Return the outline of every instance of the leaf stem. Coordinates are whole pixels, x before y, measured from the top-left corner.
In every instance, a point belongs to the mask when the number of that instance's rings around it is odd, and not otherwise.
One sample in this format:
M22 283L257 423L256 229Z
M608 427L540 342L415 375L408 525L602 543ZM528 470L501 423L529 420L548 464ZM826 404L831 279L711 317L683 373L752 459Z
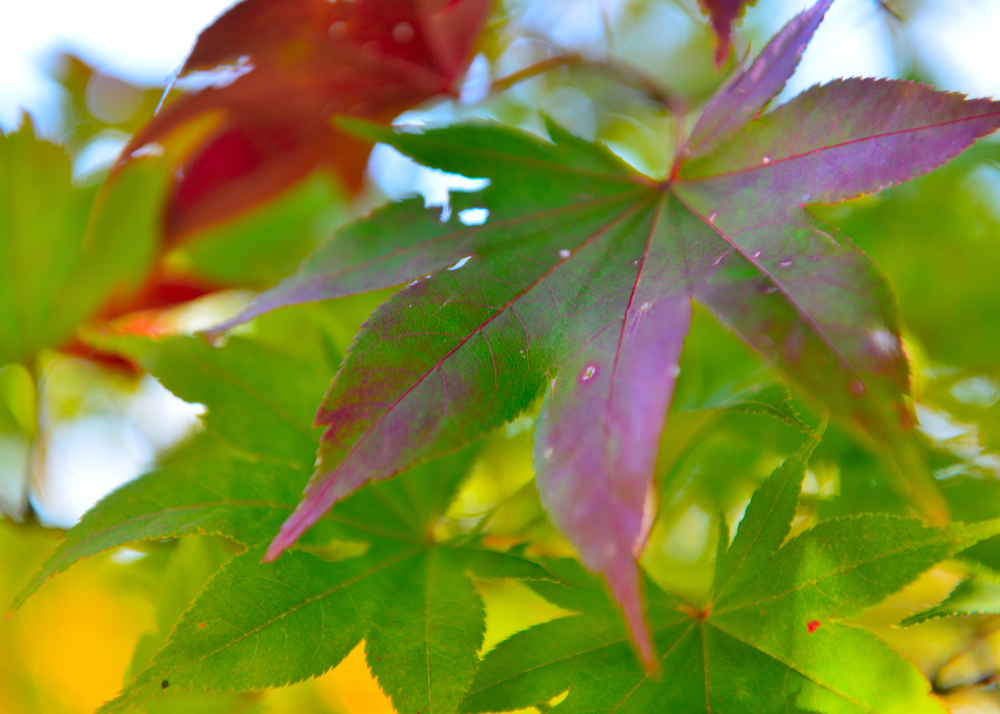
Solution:
M676 94L664 88L654 79L633 66L611 59L604 61L589 60L577 53L563 53L542 60L496 80L491 84L490 94L502 92L521 82L561 67L576 67L593 70L613 79L638 89L650 99L674 114L684 114L687 110L687 102Z

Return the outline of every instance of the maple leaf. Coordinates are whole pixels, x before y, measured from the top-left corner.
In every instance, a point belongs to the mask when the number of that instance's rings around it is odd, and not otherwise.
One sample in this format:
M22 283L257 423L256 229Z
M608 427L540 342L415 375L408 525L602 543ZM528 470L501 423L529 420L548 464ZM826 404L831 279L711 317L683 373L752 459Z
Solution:
M71 347L75 328L117 295L134 290L152 262L156 244L159 194L167 174L160 158L138 159L122 171L114 188L73 186L71 160L64 149L35 137L32 123L26 119L18 132L0 135L0 266L0 364L19 362L32 366L39 349Z
M146 475L107 496L75 526L13 604L16 609L49 578L83 558L130 543L196 534L219 534L246 546L206 586L168 637L166 644L103 712L128 711L159 693L196 689L229 692L279 686L317 676L338 663L364 638L369 666L399 712L452 712L473 679L485 628L483 606L470 578L549 578L545 569L519 556L485 549L474 537L438 543L431 532L478 453L472 446L407 472L394 481L363 488L332 510L294 553L279 564L261 564L261 557L276 528L292 513L310 472L300 462L314 453L315 437L310 434L311 413L329 378L319 361L298 359L250 339L234 337L222 349L213 348L198 337L175 337L158 340L107 331L88 336L102 349L119 351L143 366L177 394L205 403L208 434L225 439L230 448L212 453L205 449Z
M707 604L689 605L646 581L649 622L660 655L654 673L643 670L632 655L629 634L599 581L569 560L549 564L560 582L530 584L534 590L562 608L581 613L545 623L509 638L486 656L460 709L465 712L507 711L547 703L568 689L568 696L552 710L559 712L741 712L802 711L875 712L945 712L920 671L872 634L842 622L896 592L934 564L1000 528L997 521L929 528L917 520L875 513L826 521L786 542L809 455L817 440L812 439L775 471L753 497L732 543L722 528L714 582Z
M904 81L849 79L814 87L766 115L758 116L792 71L830 1L823 0L791 20L744 73L734 78L708 105L665 181L643 176L605 149L547 123L552 142L487 121L422 132L392 131L356 121L349 125L431 167L492 182L481 194L454 194L452 220L439 222L416 200L398 203L345 230L304 262L298 273L256 300L242 315L219 330L276 307L410 283L374 312L355 341L316 418L325 427L317 471L299 508L272 544L267 557L274 558L338 500L358 487L472 440L516 414L545 390L535 434L535 463L540 494L555 524L575 544L585 565L605 574L626 613L645 659L653 658L642 620L635 555L644 543L654 506L651 477L694 299L861 435L891 451L900 471L897 486L925 515L938 522L947 521L947 506L915 453L907 367L895 301L886 280L858 249L804 209L807 203L834 203L896 184L933 169L1000 125L1000 105Z
M716 67L720 67L729 55L733 22L740 17L748 6L755 4L756 0L698 0L705 12L709 14L711 24L717 39L717 46L715 56Z
M243 58L238 77L224 86L213 86L171 102L136 135L121 154L126 164L135 151L154 144L194 142L195 146L178 162L165 216L166 242L171 246L194 231L228 219L284 191L318 167L334 169L350 191L359 188L371 144L332 128L330 118L341 113L387 122L402 111L437 94L453 93L490 6L489 0L363 0L330 3L326 0L245 0L226 12L201 34L182 71L204 69Z

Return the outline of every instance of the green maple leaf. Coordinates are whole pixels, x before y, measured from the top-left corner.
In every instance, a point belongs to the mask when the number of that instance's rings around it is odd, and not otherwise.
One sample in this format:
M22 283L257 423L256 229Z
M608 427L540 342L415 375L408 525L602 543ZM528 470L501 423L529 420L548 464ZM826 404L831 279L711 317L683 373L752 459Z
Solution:
M826 521L786 542L809 455L816 442L812 440L780 466L754 495L731 545L723 533L712 590L707 604L693 605L672 597L647 580L647 617L658 654L653 671L644 670L636 660L627 627L599 581L572 561L556 561L550 567L563 583L532 583L533 588L558 606L581 613L542 624L508 639L487 655L460 710L467 712L506 711L548 702L569 690L556 712L713 712L718 713L788 711L909 713L945 711L940 702L928 696L929 685L920 672L871 633L841 622L881 601L951 554L1000 530L998 521L931 529L915 519L875 514Z
M479 450L472 446L407 472L391 482L371 484L331 511L296 551L278 563L261 564L264 547L297 504L310 472L300 462L315 449L315 437L310 438L311 413L330 377L323 369L246 338L230 339L225 347L215 349L196 336L151 340L131 335L104 334L91 340L134 358L178 394L205 404L208 431L232 441L236 449L223 457L193 454L175 464L146 475L107 496L76 525L14 603L15 609L47 579L80 559L127 543L193 534L219 534L247 546L214 576L175 627L163 647L102 712L129 711L162 692L193 690L236 692L279 686L321 674L344 658L364 638L371 669L399 712L452 712L471 682L483 640L484 610L471 578L549 578L545 569L519 556L485 549L478 541L436 542L433 529Z
M306 479L304 473L280 473L268 481L250 465L241 469L210 462L198 468L152 473L106 500L93 516L114 513L122 520L177 519L243 541L258 541L228 562L203 590L171 634L165 647L135 676L120 696L101 711L124 712L166 690L244 691L280 686L321 674L344 658L363 638L370 669L399 712L454 712L476 669L484 631L484 609L469 575L484 578L547 578L546 570L520 557L484 549L476 543L436 543L428 533L475 456L474 448L414 469L386 484L373 484L332 510L302 547L277 563L260 563L271 530L292 511ZM120 507L130 497L140 498L148 508ZM149 535L145 530L130 537L118 530L122 542ZM425 511L413 494L433 502ZM81 534L93 526L84 519Z
M19 361L33 368L33 359L40 348L62 346L73 334L78 325L100 307L115 290L125 292L138 286L153 259L157 243L161 192L168 175L161 160L143 157L121 175L121 183L113 188L74 187L70 158L63 148L35 137L32 123L26 120L18 132L0 136L0 335L0 365Z

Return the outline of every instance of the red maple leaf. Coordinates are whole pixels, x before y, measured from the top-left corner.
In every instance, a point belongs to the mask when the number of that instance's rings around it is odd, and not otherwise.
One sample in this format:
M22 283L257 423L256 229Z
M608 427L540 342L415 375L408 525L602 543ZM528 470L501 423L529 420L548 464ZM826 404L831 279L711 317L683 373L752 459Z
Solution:
M359 188L371 144L343 134L331 125L332 116L348 114L383 122L435 95L454 93L489 8L490 0L358 0L332 3L325 0L245 0L227 12L201 34L181 73L235 63L247 71L224 86L213 86L175 100L138 132L124 152L120 165L128 161L133 152L153 143L185 144L195 135L194 147L181 152L165 213L165 245L175 245L196 231L228 219L283 192L317 168L325 167L337 173L349 191Z

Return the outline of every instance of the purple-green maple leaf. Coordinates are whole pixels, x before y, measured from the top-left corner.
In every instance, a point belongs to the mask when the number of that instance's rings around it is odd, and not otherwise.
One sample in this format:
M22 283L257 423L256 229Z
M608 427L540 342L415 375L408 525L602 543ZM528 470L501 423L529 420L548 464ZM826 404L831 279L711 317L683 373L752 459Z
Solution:
M483 225L438 221L415 200L397 204L344 231L305 262L299 273L260 298L238 319L246 319L276 307L409 283L378 309L364 325L319 411L317 422L326 426L317 470L303 501L267 551L269 560L289 546L335 502L362 485L454 448L513 417L544 390L545 397L536 428L535 463L541 497L555 524L574 542L585 565L606 575L647 662L653 650L643 620L634 555L644 544L652 511L651 475L695 299L841 419L894 455L901 474L898 486L933 521L947 520L947 506L913 454L908 371L894 298L884 277L857 248L805 211L806 203L837 202L901 182L937 167L1000 125L1000 104L941 92L907 81L847 79L815 87L770 113L758 116L792 71L829 2L823 0L791 21L742 75L713 98L666 180L654 180L631 169L603 147L577 138L549 123L550 142L488 121L417 133L351 125L429 166L491 181L486 191L453 196L453 209L485 208L490 215Z

